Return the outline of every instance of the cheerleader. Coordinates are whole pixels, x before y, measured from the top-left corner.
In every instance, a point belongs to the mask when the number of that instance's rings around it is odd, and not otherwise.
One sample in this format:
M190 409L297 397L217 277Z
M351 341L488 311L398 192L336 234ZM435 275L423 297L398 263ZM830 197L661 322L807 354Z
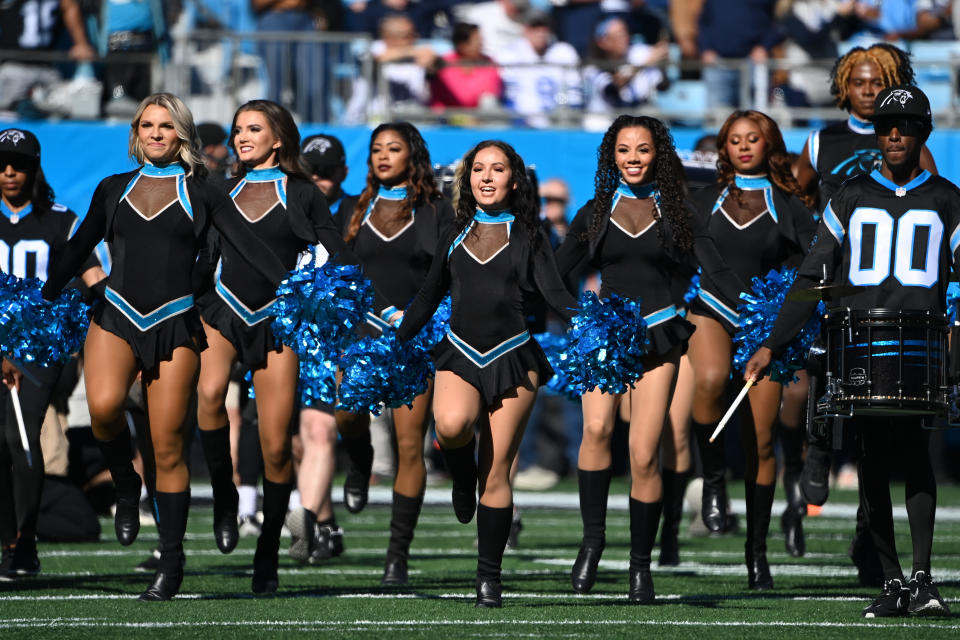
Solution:
M631 548L629 600L646 604L655 598L650 570L650 556L661 514L662 487L658 461L658 451L681 357L693 328L677 311L674 279L689 277L693 254L718 282L726 282L727 299L738 295L740 286L684 203L683 171L667 126L652 117L618 116L606 132L598 152L595 197L579 210L557 255L561 274L588 263L602 274L601 298L612 294L641 299L650 342L641 377L630 388L630 454L632 479L630 497ZM585 593L592 588L605 542L604 531L611 470L610 440L620 396L602 393L599 389L583 394L584 427L578 465L583 541L571 575L574 592Z
M54 201L54 192L47 182L40 164L41 150L38 140L30 131L14 128L0 131L0 238L0 270L18 277L46 280L50 258L61 251L78 224L77 214ZM42 367L20 363L31 374L19 390L24 423L33 463L29 465L21 442L13 407L6 390L0 392L0 413L3 417L3 434L0 438L0 543L2 550L0 561L0 581L10 578L36 575L39 570L35 533L44 479L44 466L40 443L41 426L55 385L63 368L59 366ZM84 284L92 285L105 276L92 255L81 270Z
M561 282L546 235L537 218L536 195L526 175L524 162L510 145L493 139L479 143L465 155L456 175L456 226L444 234L424 284L409 308L397 333L402 340L409 340L425 325L448 290L452 301L450 325L446 338L435 347L436 377L433 407L437 436L453 479L453 507L459 522L469 523L476 509L478 534L477 607L501 607L501 563L513 517L510 473L538 387L554 375L547 359L527 328L523 302L538 291L566 321L577 304ZM480 424L479 461L479 508L477 504L478 465L475 456L475 425Z
M121 544L130 545L138 534L141 479L131 465L131 439L123 409L129 388L141 372L156 464L156 507L161 558L153 581L140 600L168 600L177 593L183 578L183 540L189 504L189 472L183 456L183 426L196 382L201 350L208 344L193 299L192 273L211 221L232 249L246 256L258 277L282 278L284 267L259 239L231 215L229 201L206 183L193 117L180 99L166 92L149 96L141 102L131 124L128 153L142 165L138 170L105 178L96 189L88 213L53 268L42 292L45 298L54 299L102 239L111 243L112 268L103 288L105 301L95 306L84 348L84 374L93 431L117 488L116 533Z
M728 117L718 133L718 183L695 194L696 212L726 260L744 284L754 277L762 277L771 269L798 264L809 248L816 226L809 209L813 199L796 197L801 191L792 174L783 140L775 121L757 111L736 111ZM703 521L711 531L721 531L725 522L727 500L724 479L723 441L707 442L724 412L722 402L730 372L733 346L731 338L739 325L735 307L721 301L719 288L710 274L703 274L699 294L692 302L688 319L698 328L690 341L689 355L694 372L695 386L692 420L704 467ZM742 421L744 445L747 449L745 478L747 514L746 559L750 589L763 590L773 586L766 558L766 540L775 485L774 429L781 400L782 385L765 379L749 391L750 418Z
M252 371L264 465L263 498L264 519L254 558L253 593L269 593L277 590L278 544L293 483L290 426L295 414L299 363L296 353L276 340L270 327L276 289L284 274L271 278L252 270L236 246L223 244L214 287L199 300L209 348L202 354L198 393L198 419L211 472L215 502L215 519L229 510L219 506L221 492L234 499L225 398L232 366L238 361ZM300 155L300 135L289 111L271 101L253 100L241 106L233 118L231 141L240 164L239 175L221 185L233 202L232 221L261 237L288 270L295 268L302 253L319 242L334 260L358 262L336 232L324 196L311 181ZM332 414L332 406L314 407Z
M418 130L406 121L381 124L371 133L366 185L352 210L341 209L339 219L346 241L363 262L366 272L382 286L390 304L388 315L406 307L423 284L440 239L453 224L453 209L435 185L427 146ZM384 585L407 585L409 549L422 505L426 477L422 443L429 423L433 381L424 392L414 399L412 405L392 410L397 450L397 470L394 482L389 546L382 581ZM355 514L366 504L372 460L368 415L338 413L340 427L351 462L344 487L344 503ZM375 327L382 328L388 318L370 318Z

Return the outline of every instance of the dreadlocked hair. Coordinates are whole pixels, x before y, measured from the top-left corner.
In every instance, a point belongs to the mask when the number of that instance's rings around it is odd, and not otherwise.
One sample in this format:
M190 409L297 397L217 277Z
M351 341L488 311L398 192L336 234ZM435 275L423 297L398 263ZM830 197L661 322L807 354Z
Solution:
M612 124L605 133L597 153L598 163L595 178L595 196L593 212L588 229L588 237L593 240L599 235L611 213L613 197L620 183L622 175L616 163L615 150L618 135L624 128L641 127L647 129L652 137L656 153L654 176L660 194L659 211L654 211L655 218L659 220L661 215L669 225L673 241L682 252L689 252L692 248L692 235L684 202L686 191L682 163L677 155L673 138L666 125L658 119L647 116L620 115ZM657 225L658 236L663 243L663 225Z
M404 173L407 185L407 196L402 205L399 214L403 220L409 220L416 208L439 197L440 192L435 182L428 148L420 132L411 123L401 121L381 124L372 132L368 149L372 149L374 143L379 135L386 131L392 131L400 135L407 144L409 151L408 164ZM368 207L377 195L381 182L377 179L373 170L372 153L368 153L368 171L365 187L359 197L345 235L345 240L349 242L357 235Z
M717 136L718 151L717 168L717 182L728 187L731 194L742 204L742 191L735 184L735 172L727 147L727 141L734 123L742 119L750 120L757 125L766 144L764 164L771 182L783 191L796 195L809 209L814 207L814 194L804 193L792 172L790 159L781 133L775 121L765 114L754 110L739 110L733 112L722 125Z
M540 238L540 226L538 214L538 197L537 192L528 176L525 163L521 157L511 145L501 140L486 140L477 144L467 152L457 166L453 184L454 203L457 229L461 231L472 221L478 206L470 182L471 170L477 154L485 148L496 147L504 154L511 172L511 179L515 188L511 189L504 205L514 216L518 224L526 230L532 247L536 248Z
M887 43L878 43L867 48L855 47L836 61L830 73L831 85L830 91L836 105L841 109L850 110L848 90L848 82L853 69L857 66L866 62L870 62L876 65L880 72L886 87L902 84L914 84L914 73L907 53L895 46Z

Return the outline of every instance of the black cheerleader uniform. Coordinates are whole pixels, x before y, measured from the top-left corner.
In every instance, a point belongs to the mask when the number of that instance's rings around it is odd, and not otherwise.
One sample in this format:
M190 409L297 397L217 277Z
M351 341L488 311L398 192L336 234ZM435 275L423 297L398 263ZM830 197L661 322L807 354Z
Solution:
M157 166L147 164L137 170L108 177L98 185L85 218L57 261L43 290L46 299L55 298L102 239L110 243L111 267L106 283L105 301L93 307L93 320L105 330L122 338L130 345L140 369L148 375L154 373L161 361L170 359L175 349L184 345L199 351L206 346L205 334L194 304L192 272L211 223L216 226L229 246L244 256L245 265L259 277L281 278L284 273L283 265L251 231L238 224L229 210L230 202L204 181L188 178L181 164Z
M488 213L479 210L462 231L450 230L439 245L425 282L405 314L397 336L408 341L425 325L446 293L451 294L451 316L447 336L435 349L436 370L451 371L476 388L487 406L495 406L504 395L525 382L529 371L537 372L539 384L545 384L554 373L542 350L529 332L523 304L536 291L568 322L578 305L563 285L545 233L539 228L535 246L526 228L515 223L515 217L508 212Z
M275 167L248 171L245 176L225 181L222 186L229 194L235 209L229 215L233 223L256 235L279 259L283 267L282 273L269 276L251 265L242 247L229 244L222 246L213 289L203 295L199 303L203 320L222 334L236 349L238 361L250 369L265 368L268 351L281 352L283 345L276 339L270 326L276 301L276 290L287 271L295 269L301 257L312 245L321 244L334 261L356 264L360 262L338 235L322 192L310 181L289 175Z
M816 231L816 224L810 212L796 196L783 191L771 183L766 176L744 176L736 175L735 183L740 192L739 200L731 191L729 186L717 184L701 190L691 197L699 216L725 261L745 285L749 287L754 277L762 278L772 269L798 266L809 247ZM740 326L736 307L730 307L722 301L716 284L708 273L701 276L699 293L690 305L691 312L717 320L732 336Z
M819 207L823 208L843 183L849 178L870 172L880 167L882 159L876 140L873 123L861 121L851 114L847 121L834 124L810 134L806 144L811 167L817 172L819 180Z
M601 299L615 293L620 297L640 298L641 309L647 324L650 354L664 354L678 345L684 346L695 328L682 315L674 296L680 287L673 282L679 278L688 281L694 256L706 273L711 273L724 300L734 300L741 290L739 280L721 258L712 240L693 212L688 217L693 237L693 256L682 255L672 241L669 225L659 213L659 191L654 183L634 188L622 182L612 200L610 215L604 216L602 227L594 237L589 237L587 231L593 216L594 200L589 201L577 212L563 243L557 251L557 262L562 275L589 265L601 275Z
M389 305L378 315L368 314L368 324L381 331L387 324L387 320L398 310L406 309L424 283L439 242L454 225L454 213L448 200L442 196L415 209L408 220L397 220L396 210L407 197L407 187L390 187L380 186L377 194L368 205L358 230L349 245L363 263L365 271L382 289ZM346 235L356 203L353 207L340 209L337 219L342 235Z

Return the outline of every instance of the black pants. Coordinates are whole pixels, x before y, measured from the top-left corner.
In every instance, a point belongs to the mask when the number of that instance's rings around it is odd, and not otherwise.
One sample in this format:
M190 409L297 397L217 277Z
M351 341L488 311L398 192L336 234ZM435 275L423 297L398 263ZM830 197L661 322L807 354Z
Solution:
M55 476L47 476L44 483L37 527L37 536L40 540L54 542L96 542L100 537L101 529L97 514L81 490L64 478Z
M879 556L885 579L903 578L895 546L890 487L890 475L895 472L903 476L905 483L905 499L911 534L913 557L913 571L923 570L929 573L936 507L936 485L929 454L929 431L922 429L918 418L859 417L847 423L858 430L860 454L858 465L862 506L866 516L869 530Z
M3 427L0 436L0 543L6 545L15 544L18 531L30 535L35 533L44 479L44 464L40 441L41 428L53 391L62 369L58 366L46 368L25 364L20 365L25 372L19 391L19 395L27 439L31 454L29 465L22 443L10 392L4 387L0 388L0 414L3 418Z

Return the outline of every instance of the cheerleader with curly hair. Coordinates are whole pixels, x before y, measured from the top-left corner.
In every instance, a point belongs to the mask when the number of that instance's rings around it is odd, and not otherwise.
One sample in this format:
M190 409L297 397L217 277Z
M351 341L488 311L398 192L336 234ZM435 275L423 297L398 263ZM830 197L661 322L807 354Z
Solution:
M464 156L455 178L456 224L441 240L424 284L406 313L397 335L407 341L423 327L448 291L451 296L450 328L435 350L436 377L433 407L437 436L453 479L452 503L459 522L469 523L476 509L478 538L477 607L501 607L501 564L513 517L510 473L538 388L553 376L552 368L528 328L524 304L539 293L567 321L578 304L561 282L546 233L537 218L537 195L526 175L523 160L506 142L490 140L479 143ZM475 457L477 425L480 430L478 461ZM476 500L479 479L479 508Z
M390 304L380 317L370 317L370 324L377 330L387 325L391 317L408 306L423 284L441 238L454 224L453 210L436 185L427 146L419 131L408 122L392 122L379 125L370 136L366 185L354 207L338 216L345 240L361 259L367 274L377 281ZM390 536L382 583L395 586L407 584L409 549L422 505L426 482L423 443L429 421L433 385L432 380L425 391L414 399L412 405L391 410L397 450L397 471L394 479ZM338 412L337 421L350 462L344 486L344 502L349 512L358 513L366 505L372 461L368 415Z
M724 299L734 300L741 290L740 282L726 266L685 201L684 175L670 132L664 123L652 117L619 116L605 133L598 151L598 166L595 177L595 197L580 208L556 257L562 274L588 264L602 274L601 298L611 294L640 299L648 329L649 345L642 372L630 389L630 457L632 478L630 496L631 547L629 600L646 604L655 598L650 568L650 556L662 509L662 489L658 452L677 375L679 361L694 327L679 314L676 302L677 278L689 279L691 265L696 261L723 286ZM583 539L571 576L574 591L584 593L592 589L605 542L606 509L611 475L610 440L620 396L597 391L585 393L582 400L584 424L578 463Z
M745 285L773 269L798 264L808 250L817 228L809 209L813 198L799 199L800 188L792 174L783 139L775 122L758 111L736 111L727 118L718 134L718 183L697 193L693 199L698 214L724 258ZM700 448L704 469L702 515L707 528L718 533L725 525L727 501L724 473L723 442L708 442L723 413L724 394L730 371L733 350L732 337L740 323L736 307L725 304L719 297L719 289L709 274L703 274L698 297L692 302L688 319L698 328L690 341L689 355L694 372L695 386L692 426ZM746 457L747 532L746 555L750 589L773 588L766 556L766 539L775 484L776 464L773 448L774 429L781 401L782 385L765 379L749 391L750 413L741 421Z

